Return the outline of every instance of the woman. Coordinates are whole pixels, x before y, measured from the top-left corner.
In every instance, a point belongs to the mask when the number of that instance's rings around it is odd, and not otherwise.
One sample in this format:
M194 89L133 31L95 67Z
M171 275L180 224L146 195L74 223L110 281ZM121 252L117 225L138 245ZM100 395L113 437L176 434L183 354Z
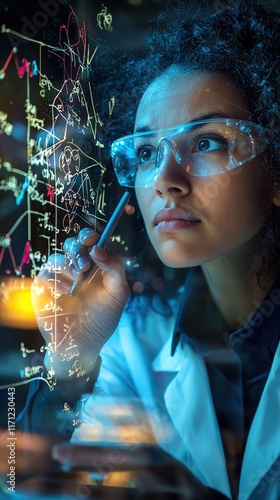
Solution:
M279 26L276 17L257 5L242 1L201 20L187 21L185 8L172 10L173 23L151 38L149 52L144 59L123 65L121 72L127 79L127 87L120 96L112 132L123 127L127 133L133 116L124 109L128 88L131 96L130 109L136 109L134 133L113 143L111 153L116 173L122 185L134 188L148 237L164 265L184 270L190 268L184 292L169 303L173 314L168 318L155 312L143 298L134 299L134 307L125 309L130 293L122 258L96 246L99 235L89 229L82 230L77 239L65 240L64 254L51 255L48 267L39 273L33 292L39 327L46 342L45 366L49 373L55 372L57 387L49 394L46 387L34 388L24 417L26 429L42 432L39 409L43 397L48 409L61 408L64 401L73 406L81 393L90 392L97 378L95 388L84 406L83 423L74 433L74 438L83 439L85 429L94 425L95 407L103 396L139 398L146 409L157 441L162 451L155 451L155 463L142 464L148 457L140 450L135 454L122 452L121 468L143 466L135 481L151 491L172 492L184 498L207 498L212 488L227 498L276 500L280 493L279 466L279 318L280 189L279 132ZM104 450L74 448L68 445L55 449L55 457L62 462L105 462L115 469L119 468ZM70 299L69 294L73 283L81 280L93 261L101 270L88 288ZM46 306L52 302L57 293L56 314L46 320ZM69 437L70 431L65 431L61 438Z

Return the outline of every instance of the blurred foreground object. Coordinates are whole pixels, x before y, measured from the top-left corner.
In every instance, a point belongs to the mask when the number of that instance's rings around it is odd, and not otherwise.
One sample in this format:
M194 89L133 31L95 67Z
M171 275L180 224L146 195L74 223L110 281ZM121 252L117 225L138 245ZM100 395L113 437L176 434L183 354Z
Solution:
M5 483L3 478L7 478L7 475L13 476L13 470L15 473L17 482L48 470L48 468L52 461L50 455L51 443L41 436L28 434L18 431L13 432L8 432L4 430L0 430L0 470L1 484Z
M95 472L91 466L91 478L102 481L103 486L131 488L133 485L131 470L122 470L122 452L134 451L140 448L147 449L153 445L157 447L157 442L153 428L152 417L148 414L141 401L136 398L128 398L124 399L104 396L99 400L95 400L94 405L94 425L87 425L85 412L87 411L85 406L86 402L90 395L83 395L82 400L82 406L81 410L85 420L80 427L76 428L72 442L73 444L84 446L86 453L93 445L98 449L104 447L104 453L112 447L113 451L110 456L113 460L113 464L109 462L105 461L105 467L99 466ZM64 413L64 418L68 417Z

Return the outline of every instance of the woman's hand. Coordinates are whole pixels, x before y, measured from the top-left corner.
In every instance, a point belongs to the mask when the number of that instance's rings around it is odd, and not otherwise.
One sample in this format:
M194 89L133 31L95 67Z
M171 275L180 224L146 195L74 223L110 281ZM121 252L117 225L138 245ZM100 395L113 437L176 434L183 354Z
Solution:
M71 469L86 471L101 475L105 475L109 472L124 471L130 471L132 474L131 478L138 492L143 494L143 498L151 498L158 493L162 500L166 498L190 500L226 500L226 497L218 492L210 489L205 486L181 463L157 446L151 445L121 445L109 446L88 445L84 446L78 444L64 443L53 448L53 458Z
M46 350L45 365L49 371L55 371L55 377L68 380L70 376L78 377L92 371L100 350L115 330L131 291L127 283L123 263L120 257L95 246L98 240L98 234L90 228L82 229L77 238L68 238L63 245L63 253L55 253L50 256L46 265L39 273L34 282L32 289L32 299L40 331L46 343ZM79 290L72 298L69 294L74 282L80 282L84 277L84 273L90 269L95 263L97 267L95 276L90 283Z

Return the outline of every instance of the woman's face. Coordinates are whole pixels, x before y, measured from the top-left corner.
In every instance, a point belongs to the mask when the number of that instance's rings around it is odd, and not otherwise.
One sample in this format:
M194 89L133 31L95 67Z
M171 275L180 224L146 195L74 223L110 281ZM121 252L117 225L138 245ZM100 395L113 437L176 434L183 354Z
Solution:
M161 163L152 182L148 186L136 188L136 194L148 235L160 259L167 265L173 267L189 267L203 264L219 257L231 254L252 246L256 236L264 222L268 209L268 192L260 156L241 166L228 172L206 177L194 177L175 161L173 154L168 154ZM152 83L142 97L136 115L135 130L144 129L156 130L186 123L204 116L234 118L246 120L250 119L250 113L242 97L230 80L220 75L196 72L185 72L178 70L163 75Z

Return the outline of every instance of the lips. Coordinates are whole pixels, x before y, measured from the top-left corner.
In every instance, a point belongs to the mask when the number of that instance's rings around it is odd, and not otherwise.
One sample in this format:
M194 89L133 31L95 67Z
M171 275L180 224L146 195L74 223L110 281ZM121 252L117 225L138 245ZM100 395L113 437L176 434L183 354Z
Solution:
M186 223L193 223L200 222L199 218L193 214L191 212L175 208L171 208L173 209L162 209L157 212L153 220L153 226L157 226L164 223L172 223L177 221L181 221Z

